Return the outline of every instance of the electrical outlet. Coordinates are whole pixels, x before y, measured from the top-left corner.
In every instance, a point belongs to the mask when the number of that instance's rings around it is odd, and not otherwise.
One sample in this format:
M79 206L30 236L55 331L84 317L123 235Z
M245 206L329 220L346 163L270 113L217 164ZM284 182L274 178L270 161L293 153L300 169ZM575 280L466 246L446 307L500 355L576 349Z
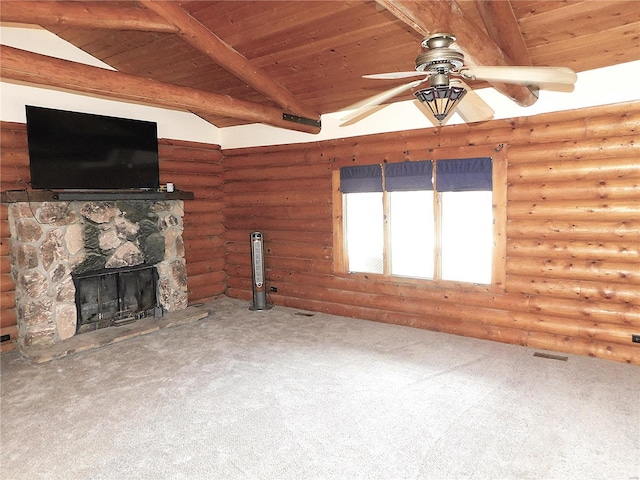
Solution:
M632 334L632 342L635 343L640 343L640 334Z
M276 293L277 293L278 290L277 287L273 286L271 286L270 289L271 292Z

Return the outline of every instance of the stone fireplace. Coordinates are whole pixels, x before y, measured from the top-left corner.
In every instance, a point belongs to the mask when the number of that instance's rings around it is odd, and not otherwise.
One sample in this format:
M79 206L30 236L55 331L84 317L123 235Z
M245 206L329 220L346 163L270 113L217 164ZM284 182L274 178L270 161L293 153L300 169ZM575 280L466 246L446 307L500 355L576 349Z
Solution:
M92 278L99 274L109 278L117 272L123 272L122 279L107 281L128 284L124 290L136 304L138 298L148 299L148 289L153 287L158 306L155 311L175 311L187 308L187 278L182 237L183 200L119 200L115 201L52 201L11 203L9 207L9 223L11 234L11 273L15 283L18 341L20 347L49 346L83 332L109 325L93 325L87 329L78 324L84 306L79 310L75 299L89 297L95 302L99 295L86 294L92 290L90 285L84 295L77 295L75 280L79 278ZM126 275L150 268L156 279L151 287L147 284L138 292L132 291L131 284L139 282ZM131 321L138 316L148 316L149 305L145 305L145 313L131 312Z

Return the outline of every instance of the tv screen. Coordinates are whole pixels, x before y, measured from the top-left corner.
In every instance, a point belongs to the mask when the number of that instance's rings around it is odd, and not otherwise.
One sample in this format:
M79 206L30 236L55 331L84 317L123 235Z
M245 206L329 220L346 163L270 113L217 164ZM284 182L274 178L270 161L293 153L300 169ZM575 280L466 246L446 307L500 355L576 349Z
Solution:
M152 122L51 109L26 105L28 145L30 160L31 186L35 189L91 190L96 189L159 189L159 170L157 136L157 124Z

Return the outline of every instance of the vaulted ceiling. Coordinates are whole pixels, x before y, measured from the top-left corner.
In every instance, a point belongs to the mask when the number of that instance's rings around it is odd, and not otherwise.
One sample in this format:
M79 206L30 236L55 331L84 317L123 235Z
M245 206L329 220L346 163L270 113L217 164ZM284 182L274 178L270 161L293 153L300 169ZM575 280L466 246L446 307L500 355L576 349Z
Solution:
M640 59L640 10L637 1L551 0L472 0L278 1L142 1L60 2L54 1L2 2L0 17L3 22L40 25L118 70L113 72L46 57L3 46L0 73L8 81L18 81L191 111L220 127L257 122L317 133L319 115L340 109L396 85L398 81L361 79L364 74L412 70L423 37L436 32L453 33L468 65L508 65L567 66L578 72ZM491 84L522 106L535 103L535 96L524 86ZM608 89L616 79L604 79ZM410 98L410 93L395 99Z

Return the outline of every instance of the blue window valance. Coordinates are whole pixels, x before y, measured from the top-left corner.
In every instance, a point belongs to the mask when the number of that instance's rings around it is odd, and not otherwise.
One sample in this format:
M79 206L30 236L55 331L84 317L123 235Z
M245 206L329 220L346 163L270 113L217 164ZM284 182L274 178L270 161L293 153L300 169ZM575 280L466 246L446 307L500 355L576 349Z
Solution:
M382 168L380 164L374 165L340 167L340 190L345 193L382 192Z
M433 172L433 162L428 160L428 161L405 162L385 164L385 189L390 192L397 191L420 191L433 190L432 176Z
M436 164L436 189L441 192L483 191L492 191L492 160L489 156L488 157L474 158L450 160L438 160Z

